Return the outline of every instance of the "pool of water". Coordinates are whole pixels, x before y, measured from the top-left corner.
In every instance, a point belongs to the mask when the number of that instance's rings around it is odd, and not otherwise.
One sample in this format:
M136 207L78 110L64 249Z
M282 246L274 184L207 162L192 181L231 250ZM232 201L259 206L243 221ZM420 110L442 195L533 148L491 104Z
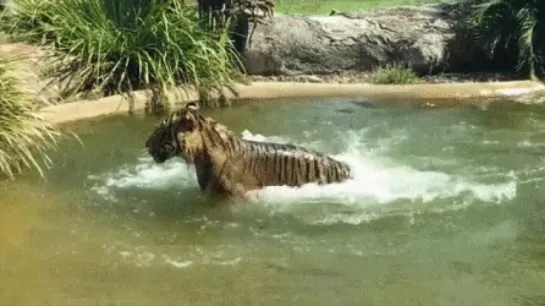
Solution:
M258 202L225 207L216 205L198 190L194 172L179 159L157 166L144 151L144 141L160 118L116 116L71 124L69 128L78 134L83 144L71 139L63 140L60 150L51 155L55 165L48 173L45 181L31 174L0 183L0 305L407 305L541 305L545 297L545 107L500 103L484 108L472 107L425 109L406 107L381 107L370 102L341 99L311 103L307 101L279 101L242 104L231 108L204 111L246 138L289 142L326 152L353 165L356 175L354 181L322 187L309 185L299 189L272 187L261 190Z

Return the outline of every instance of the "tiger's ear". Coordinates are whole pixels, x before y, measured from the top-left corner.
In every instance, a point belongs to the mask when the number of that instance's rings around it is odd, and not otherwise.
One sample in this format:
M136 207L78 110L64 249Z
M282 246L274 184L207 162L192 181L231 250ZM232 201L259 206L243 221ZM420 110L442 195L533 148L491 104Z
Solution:
M198 110L199 110L199 108L198 104L194 102L191 102L187 104L186 107L187 110L193 110L191 111Z

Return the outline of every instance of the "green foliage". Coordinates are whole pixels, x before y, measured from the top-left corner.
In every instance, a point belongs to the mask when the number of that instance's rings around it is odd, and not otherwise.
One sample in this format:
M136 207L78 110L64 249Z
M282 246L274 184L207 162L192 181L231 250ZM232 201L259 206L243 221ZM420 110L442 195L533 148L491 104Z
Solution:
M213 92L218 91L224 86L230 86L241 74L236 68L231 48L225 48L230 42L225 28L204 31L199 25L195 9L184 5L182 1L170 0L14 0L14 10L9 31L15 39L32 42L38 42L51 47L51 54L45 76L62 85L64 95L70 95L81 92L86 93L98 91L106 95L150 88L164 96L168 89L180 84L194 85L199 91Z
M51 2L47 0L28 0L20 1L16 0L12 2L12 14L3 14L2 17L0 26L2 30L10 34L10 39L17 41L22 41L30 43L42 43L42 35L46 35L47 40L52 40L54 37L51 32L46 33L38 30L41 24L46 24L50 20L47 14L43 14L44 10Z
M478 0L472 18L472 30L478 42L491 57L499 60L508 59L513 53L519 61L515 68L520 71L524 71L534 78L538 75L543 75L545 66L545 1L541 0Z
M60 134L52 125L38 115L35 110L35 105L33 97L22 91L20 89L18 80L11 75L11 70L10 63L5 60L0 60L0 111L0 173L12 177L26 168L34 168L43 176L42 167L51 164L46 151L56 147L56 140Z
M399 65L387 65L384 67L379 67L375 69L372 73L370 77L370 82L377 84L412 84L421 82L420 78L410 67L406 67Z

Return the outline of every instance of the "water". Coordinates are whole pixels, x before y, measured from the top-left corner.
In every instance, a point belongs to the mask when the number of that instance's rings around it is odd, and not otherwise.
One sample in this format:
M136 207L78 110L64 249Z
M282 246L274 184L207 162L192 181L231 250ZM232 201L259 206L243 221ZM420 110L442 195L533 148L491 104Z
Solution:
M545 299L545 223L544 192L545 107L501 103L484 108L466 107L444 109L386 108L365 101L331 100L313 104L305 101L254 103L205 112L248 139L286 141L326 152L353 165L356 173L354 181L323 187L309 185L299 189L272 187L260 191L257 202L227 207L218 205L199 192L193 170L177 159L158 166L144 153L144 141L160 118L135 118L120 116L81 122L69 127L79 135L84 145L68 139L52 157L56 165L47 174L47 182L30 175L0 184L0 305L452 305L541 305Z

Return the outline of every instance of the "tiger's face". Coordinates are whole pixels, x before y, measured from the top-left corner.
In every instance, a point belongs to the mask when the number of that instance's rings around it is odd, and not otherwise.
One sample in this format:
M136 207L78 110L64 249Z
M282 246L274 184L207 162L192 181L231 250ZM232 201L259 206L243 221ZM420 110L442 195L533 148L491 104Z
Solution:
M175 156L180 155L188 162L192 162L198 150L202 150L202 138L200 134L201 122L203 117L200 115L198 106L194 103L189 103L185 108L171 113L168 117L164 119L147 140L145 145L149 153L153 158L156 163L163 163L167 160Z

